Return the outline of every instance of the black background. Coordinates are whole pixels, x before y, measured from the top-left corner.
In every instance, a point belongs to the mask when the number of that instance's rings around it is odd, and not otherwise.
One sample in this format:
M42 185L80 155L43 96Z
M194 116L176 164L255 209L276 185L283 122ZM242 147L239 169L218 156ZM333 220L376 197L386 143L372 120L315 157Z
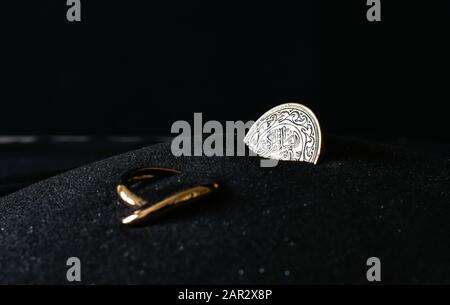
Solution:
M297 1L293 4L168 2L94 1L82 0L82 23L67 22L65 0L1 3L0 134L167 134L176 119L192 120L194 110L203 112L205 119L234 120L254 119L273 106L288 101L300 101L315 110L328 140L323 162L317 167L283 163L266 174L256 158L176 158L169 153L169 143L148 147L67 172L67 170L128 150L133 146L144 146L143 141L125 144L96 137L92 143L52 142L52 136L27 144L0 145L0 196L15 192L1 199L0 221L3 229L0 261L2 282L65 282L65 259L73 254L83 257L83 265L94 270L92 282L138 282L144 261L147 267L149 281L179 283L180 278L188 282L274 282L278 283L319 282L364 282L365 258L374 255L383 258L383 281L390 283L448 283L448 243L449 195L449 166L446 160L360 140L375 137L392 140L413 138L426 150L433 139L445 150L441 140L449 140L447 122L449 54L448 39L448 6L419 2L382 0L382 22L373 24L366 20L366 1ZM125 170L150 164L179 169L195 184L210 175L225 183L217 205L156 226L129 232L117 228L114 186ZM264 279L257 271L263 262L271 262ZM358 135L359 139L327 136L331 133ZM65 171L51 181L35 182ZM240 280L238 270L246 265L245 276ZM186 249L178 253L180 240ZM292 271L288 279L282 271ZM29 188L14 192L32 183Z
M192 121L194 112L203 112L204 120L254 120L271 107L287 101L300 101L314 110L326 132L378 136L389 138L408 137L448 139L446 104L449 100L448 85L448 4L440 3L400 1L382 1L382 21L369 23L366 18L366 1L296 1L288 5L277 2L261 3L204 2L82 1L82 21L69 23L66 19L66 1L31 1L2 6L1 79L1 107L0 134L168 134L173 121L181 119Z

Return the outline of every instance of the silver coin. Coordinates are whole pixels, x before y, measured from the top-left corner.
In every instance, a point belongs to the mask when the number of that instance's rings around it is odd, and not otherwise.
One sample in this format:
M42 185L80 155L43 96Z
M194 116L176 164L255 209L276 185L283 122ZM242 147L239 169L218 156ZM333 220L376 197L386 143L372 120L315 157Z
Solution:
M302 161L316 164L319 158L322 138L319 123L313 112L305 106L297 103L287 103L275 107L263 114L252 126L244 138L244 142L253 152L262 157L272 159Z

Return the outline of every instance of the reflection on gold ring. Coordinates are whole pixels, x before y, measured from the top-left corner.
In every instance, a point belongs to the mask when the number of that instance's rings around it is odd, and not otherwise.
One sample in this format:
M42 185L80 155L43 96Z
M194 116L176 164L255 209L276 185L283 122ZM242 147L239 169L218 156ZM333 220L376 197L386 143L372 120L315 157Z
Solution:
M219 184L216 182L194 186L171 195L161 200L150 205L147 201L134 193L130 188L134 184L144 181L154 181L161 178L170 176L180 173L176 170L167 168L147 167L143 167L132 171L123 176L115 189L122 204L129 208L134 208L135 210L128 216L122 219L122 223L127 225L136 224L147 218L149 216L157 212L162 212L170 207L180 206L211 193L219 188Z

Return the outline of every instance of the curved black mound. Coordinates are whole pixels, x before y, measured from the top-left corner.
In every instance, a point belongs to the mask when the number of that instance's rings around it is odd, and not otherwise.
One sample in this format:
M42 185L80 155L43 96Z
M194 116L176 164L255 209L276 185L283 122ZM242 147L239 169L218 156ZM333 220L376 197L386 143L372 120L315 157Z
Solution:
M172 157L169 143L155 145L98 162L57 176L0 199L0 283L66 283L67 257L78 256L82 263L82 283L150 283L155 284L214 283L366 283L366 260L374 255L382 261L382 279L384 283L409 283L450 282L450 247L448 241L450 234L450 165L448 160L432 158L391 147L370 144L355 140L334 138L329 141L322 161L316 166L304 163L282 162L275 168L261 168L257 157ZM179 213L175 213L142 227L132 228L120 226L117 216L124 211L117 205L114 186L124 171L141 166L159 166L177 168L185 173L146 187L146 195L162 196L182 185L219 179L224 187L217 195Z

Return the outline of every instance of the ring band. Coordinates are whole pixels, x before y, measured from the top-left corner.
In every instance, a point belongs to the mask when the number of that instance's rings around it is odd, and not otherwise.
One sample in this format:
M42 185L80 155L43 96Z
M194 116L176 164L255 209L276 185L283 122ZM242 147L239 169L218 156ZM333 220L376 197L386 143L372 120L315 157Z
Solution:
M143 167L131 171L123 175L116 187L116 191L120 202L129 209L134 209L132 213L121 220L122 224L129 225L137 224L144 220L149 216L157 212L162 212L172 208L181 206L212 193L219 188L219 184L215 182L208 184L200 184L178 192L150 205L148 201L137 195L131 189L132 186L140 182L153 182L162 178L171 176L181 173L175 169L154 167Z

